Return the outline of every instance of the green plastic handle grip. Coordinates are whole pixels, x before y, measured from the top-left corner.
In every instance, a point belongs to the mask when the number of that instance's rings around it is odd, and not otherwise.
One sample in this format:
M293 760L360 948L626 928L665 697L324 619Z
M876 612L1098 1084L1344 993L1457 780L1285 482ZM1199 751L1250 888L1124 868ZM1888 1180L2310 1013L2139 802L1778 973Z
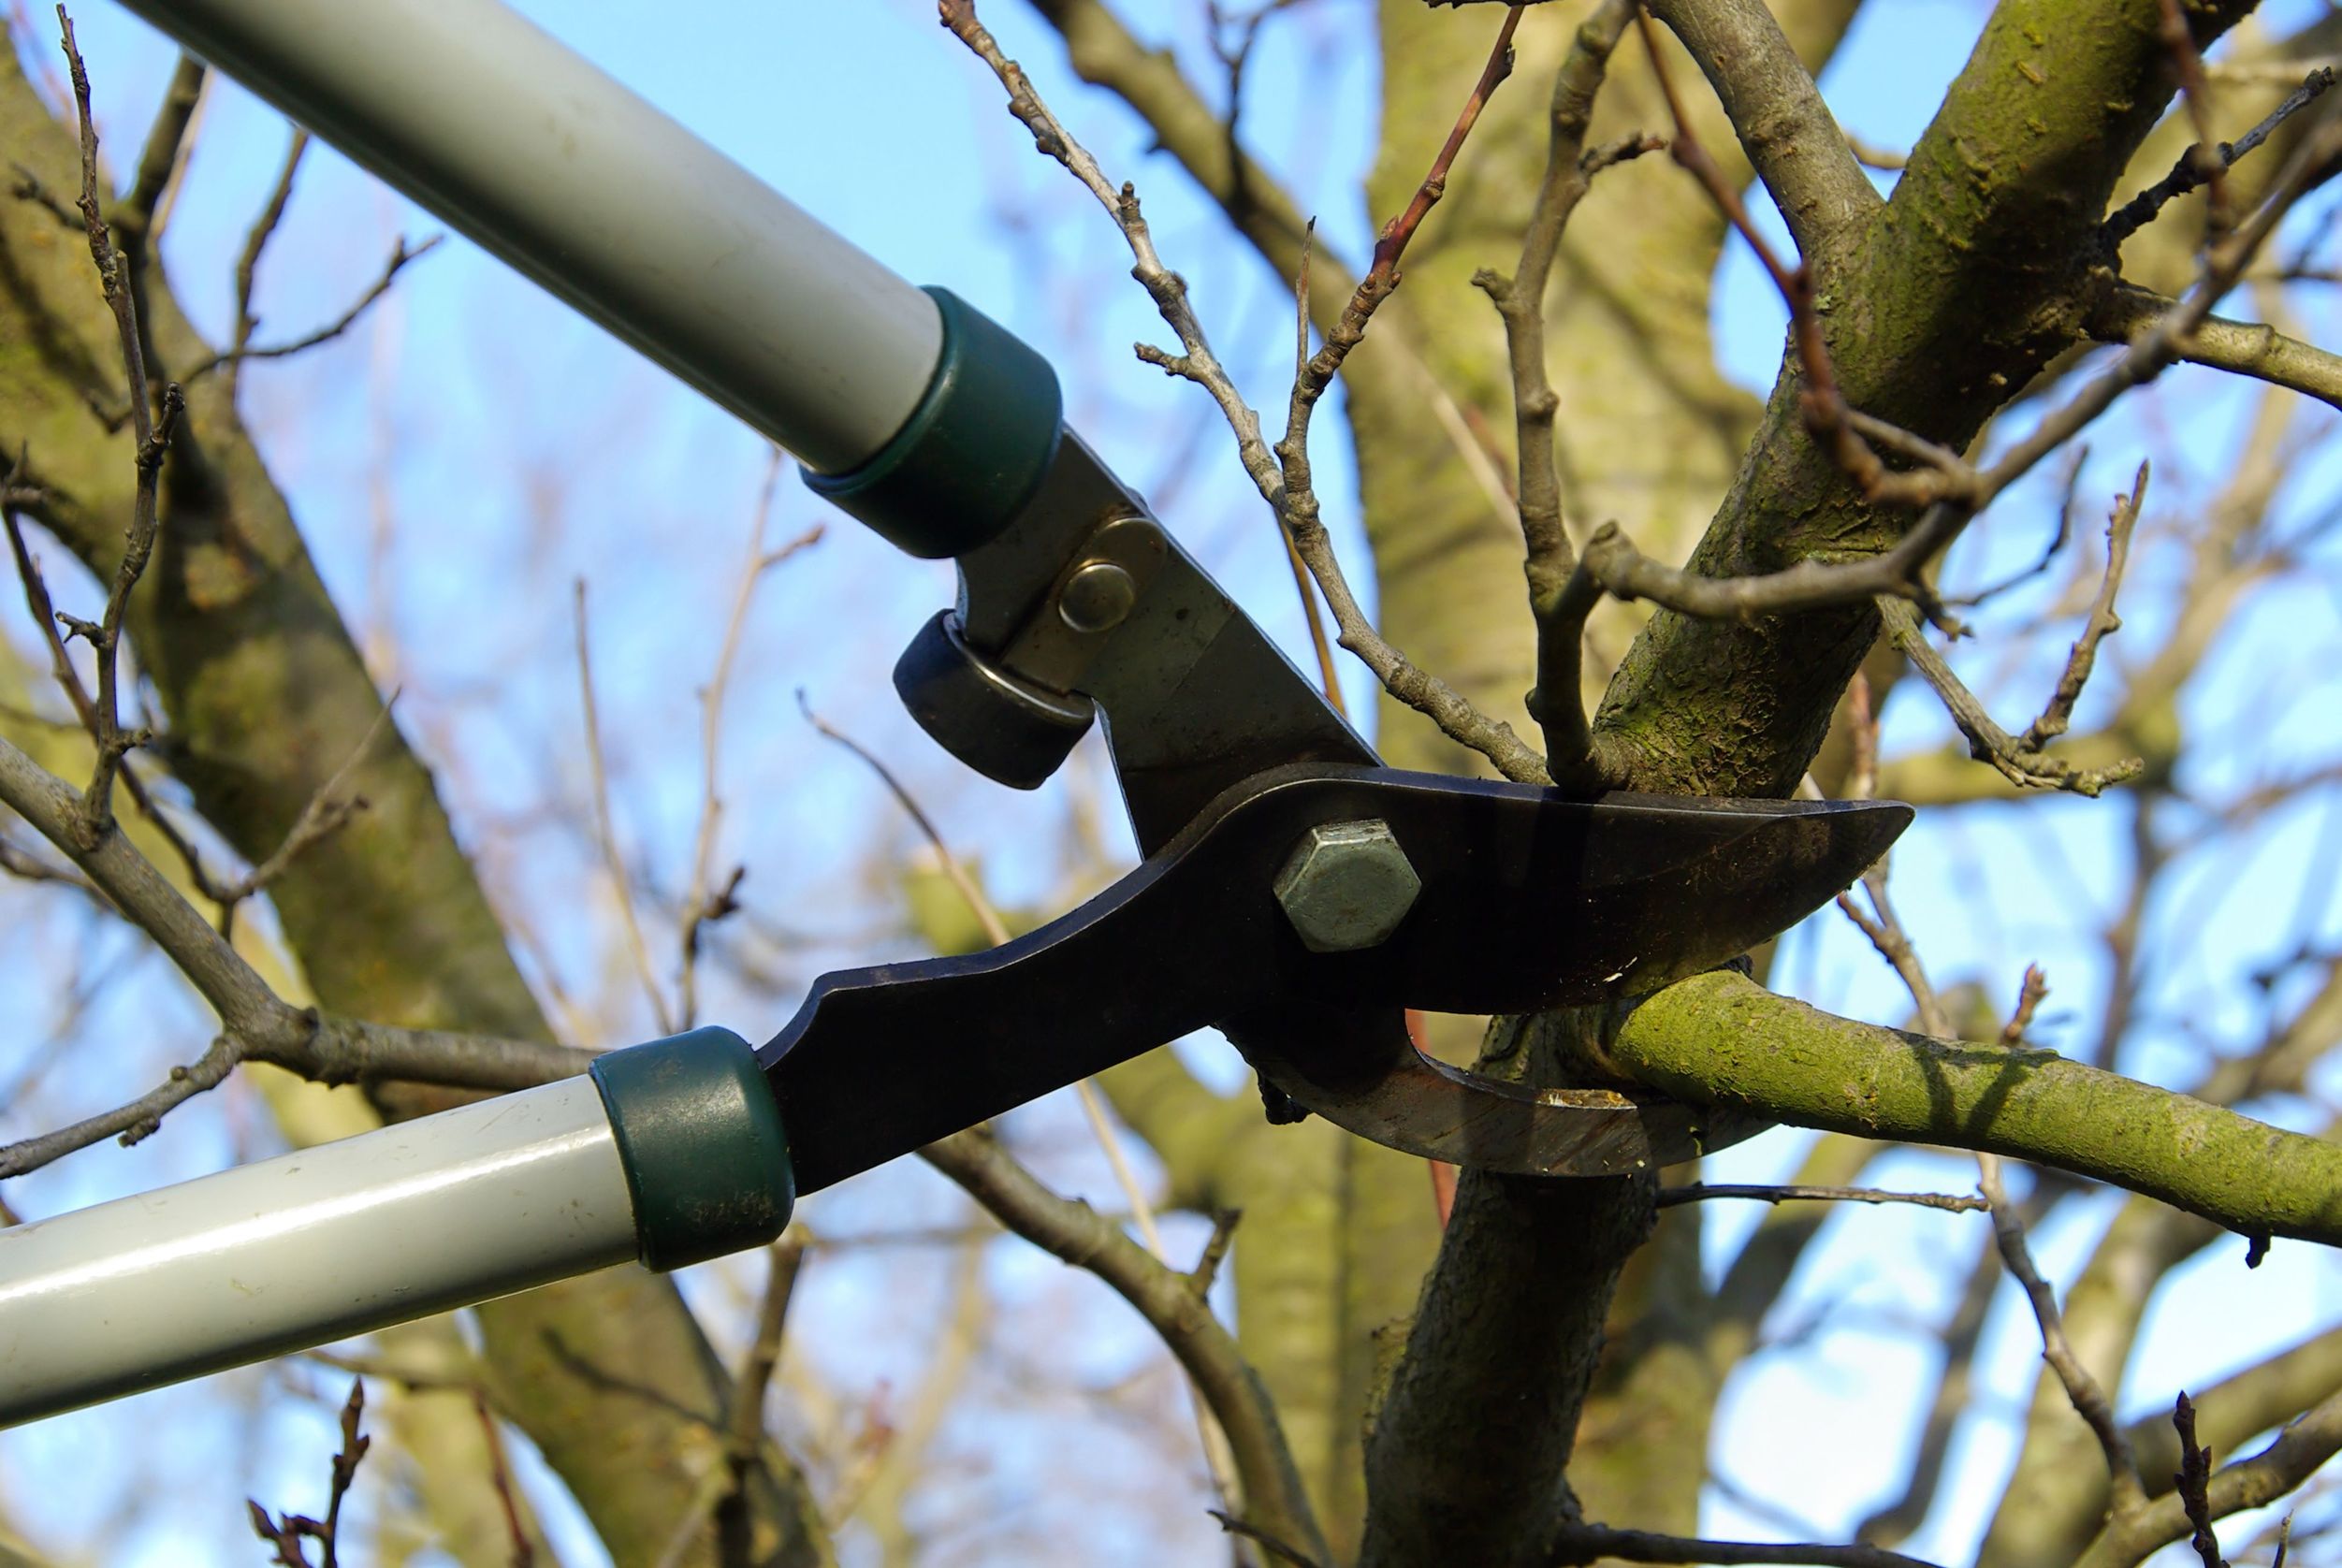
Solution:
M708 1027L601 1055L589 1068L612 1124L633 1201L641 1261L662 1272L770 1242L785 1229L794 1202L794 1183L786 1137L776 1103L749 1044L727 1029Z

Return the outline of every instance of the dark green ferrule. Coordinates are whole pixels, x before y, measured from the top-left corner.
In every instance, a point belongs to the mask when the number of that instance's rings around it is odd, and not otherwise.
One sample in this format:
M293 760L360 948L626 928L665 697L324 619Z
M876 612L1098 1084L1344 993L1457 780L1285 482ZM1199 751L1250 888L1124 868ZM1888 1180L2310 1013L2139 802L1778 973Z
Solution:
M747 1041L725 1029L709 1027L602 1055L589 1067L615 1132L633 1200L641 1260L655 1270L668 1270L771 1241L784 1230L793 1205L794 1185L786 1140L774 1097Z
M912 556L934 559L960 555L986 544L1008 527L1033 497L1055 452L1062 425L1062 399L1055 371L1038 352L945 289L929 287L942 320L942 347L930 385L903 426L878 453L853 470L838 474L807 474L807 486Z

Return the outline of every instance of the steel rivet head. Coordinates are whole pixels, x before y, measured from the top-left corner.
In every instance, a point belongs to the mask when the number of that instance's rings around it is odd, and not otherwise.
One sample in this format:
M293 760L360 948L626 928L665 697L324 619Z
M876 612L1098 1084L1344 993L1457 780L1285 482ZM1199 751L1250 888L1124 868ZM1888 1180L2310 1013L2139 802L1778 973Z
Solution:
M1059 595L1058 612L1065 624L1077 632L1095 633L1110 630L1123 622L1135 603L1137 589L1131 574L1122 566L1110 560L1093 560L1079 567L1069 578Z
M1421 881L1387 822L1376 819L1321 824L1311 829L1297 845L1273 883L1274 894L1306 948L1318 952L1348 951L1377 946L1396 932L1421 890Z

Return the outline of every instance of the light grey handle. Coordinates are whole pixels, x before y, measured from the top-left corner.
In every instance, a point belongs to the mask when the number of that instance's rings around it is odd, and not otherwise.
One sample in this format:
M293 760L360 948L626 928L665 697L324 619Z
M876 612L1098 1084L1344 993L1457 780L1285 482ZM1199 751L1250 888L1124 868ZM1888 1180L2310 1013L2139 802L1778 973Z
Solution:
M627 1172L595 1081L581 1076L0 1232L0 1427L500 1296L635 1256L639 1244Z
M878 454L920 402L938 359L943 331L932 300L498 0L125 0L133 10L788 449L818 472L845 472Z

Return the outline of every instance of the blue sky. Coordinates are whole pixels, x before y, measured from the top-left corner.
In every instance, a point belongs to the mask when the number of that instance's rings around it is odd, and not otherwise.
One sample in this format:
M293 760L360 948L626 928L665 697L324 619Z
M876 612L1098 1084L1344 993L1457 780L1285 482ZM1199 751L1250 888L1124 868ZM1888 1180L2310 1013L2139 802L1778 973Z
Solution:
M459 828L531 907L557 909L589 873L589 856L534 814L581 789L567 622L570 579L588 577L614 781L629 851L671 885L699 812L695 706L765 459L749 433L462 241L451 238L349 339L298 361L248 371L248 410L344 614L397 651L403 723L460 803ZM1131 341L1166 338L1103 215L1002 113L994 83L915 4L710 6L652 23L642 7L588 1L525 7L562 38L909 278L952 287L1023 334L1059 364L1074 420L1297 656L1301 624L1274 536L1202 399L1127 357ZM794 689L898 763L1004 904L1041 903L1062 887L1069 784L1023 797L967 780L898 714L885 681L896 647L952 591L946 569L908 563L835 517L825 543L766 587L735 680L725 832L792 980L867 952L848 937L887 924L896 890L869 862L908 840L890 805L796 719ZM1914 835L1898 858L1898 895L1940 977L1982 979L2005 1000L2026 961L2044 962L2058 989L2044 1032L2094 1009L2102 965L2072 917L2110 903L2127 828L2122 806L2072 802L2026 815L1972 811ZM1855 1313L1809 1355L1764 1357L1734 1385L1716 1444L1719 1468L1827 1531L1846 1529L1897 1476L1926 1360ZM330 1450L330 1404L272 1399L248 1422L206 1385L61 1421L0 1442L9 1502L61 1529L128 1495L103 1459L156 1425L176 1434L139 1481L195 1491L220 1444L248 1443L253 1483L295 1504ZM1138 180L1159 241L1256 405L1275 405L1287 370L1287 287L1237 245L1117 103L1074 81L1053 37L1018 5L992 0L985 17L1113 177ZM1250 138L1349 255L1374 228L1355 192L1375 135L1375 64L1351 41L1360 0L1331 0L1267 33L1245 112ZM2154 915L2173 1003L2234 1038L2247 1026L2233 979L2285 934L2334 828L2332 804L2274 821L2243 861L2202 867L2190 897ZM2284 1245L2249 1279L2231 1246L2188 1269L2151 1324L2138 1360L2148 1401L2342 1315L2331 1264ZM399 235L442 227L320 148L264 271L265 337L334 316ZM182 297L217 336L232 304L226 268L283 153L283 121L235 88L214 96L166 254ZM2245 623L2190 698L2202 724L2256 711L2276 669L2296 702L2228 766L2336 754L2333 669L2299 650L2334 647L2335 600L2313 592ZM1846 123L1873 142L1911 143L1984 14L1967 0L1873 0L1825 84ZM940 1278L865 1255L824 1268L802 1319L825 1377L864 1391L916 1380L941 1297ZM1783 1308L1791 1319L1834 1301L1885 1314L1940 1308L1951 1215L1862 1212L1840 1220ZM19 1185L36 1214L198 1172L269 1146L258 1106L234 1097L126 1155L89 1155ZM1097 1528L1096 1561L1146 1561L1164 1544L1125 1517L1051 1497L1052 1421L1002 1404L953 1442L985 1451L1029 1530ZM2245 400L2182 371L2102 433L2090 483L2110 491L2149 443L2182 484L2222 461ZM1084 1380L1109 1386L1153 1356L1142 1333L1040 1255L1005 1242L986 1254L987 1278L1012 1312L1073 1311ZM145 28L95 0L77 18L115 157L136 144L172 56ZM1824 919L1795 936L1785 965L1822 1005L1894 1021L1908 1005L1842 922ZM199 1050L204 1015L144 964L143 981L80 1022L90 1038L127 1038L142 1073ZM1737 381L1768 385L1781 343L1782 306L1737 244L1714 302L1720 357ZM838 1231L952 1222L957 1201L919 1171L889 1171L823 1196L812 1218ZM1986 1421L1956 1457L1949 1503L1912 1550L1961 1559L2012 1456L2007 1420ZM606 930L554 917L531 975L613 1003L632 1029ZM2004 1299L1982 1364L1986 1404L2020 1410L2039 1347ZM1959 567L1982 579L2039 546L2040 486L1981 528ZM136 951L109 934L51 931L0 956L0 979L55 971L95 942L100 962ZM1345 556L1362 559L1340 420L1318 422L1321 489ZM1049 1174L1111 1203L1113 1192L1063 1115L1032 1124ZM1778 1134L1720 1159L1718 1179L1763 1179L1795 1162L1797 1136ZM187 1520L175 1510L133 1532L125 1561L188 1561ZM768 990L718 976L712 1009L750 1035L776 1004ZM1914 1152L1880 1178L1965 1191L1973 1168ZM2333 462L2312 452L2289 484L2289 504L2308 512L2335 491ZM2084 1256L2095 1222L2082 1214L2037 1239L2052 1272ZM1889 710L1891 742L1930 743L1942 720L1913 693ZM1140 1484L1150 1459L1107 1436L1099 1485ZM785 482L771 537L822 520L824 509ZM1772 1528L1720 1496L1709 1524L1720 1533ZM71 1082L47 1107L103 1103L113 1083ZM1755 1217L1718 1210L1710 1232L1719 1256ZM234 1519L210 1537L212 1561L245 1561ZM690 1286L719 1302L737 1281L705 1270ZM2153 636L2153 595L2139 594L2132 635ZM1167 41L1200 64L1192 16ZM1493 31L1493 7L1457 19Z

